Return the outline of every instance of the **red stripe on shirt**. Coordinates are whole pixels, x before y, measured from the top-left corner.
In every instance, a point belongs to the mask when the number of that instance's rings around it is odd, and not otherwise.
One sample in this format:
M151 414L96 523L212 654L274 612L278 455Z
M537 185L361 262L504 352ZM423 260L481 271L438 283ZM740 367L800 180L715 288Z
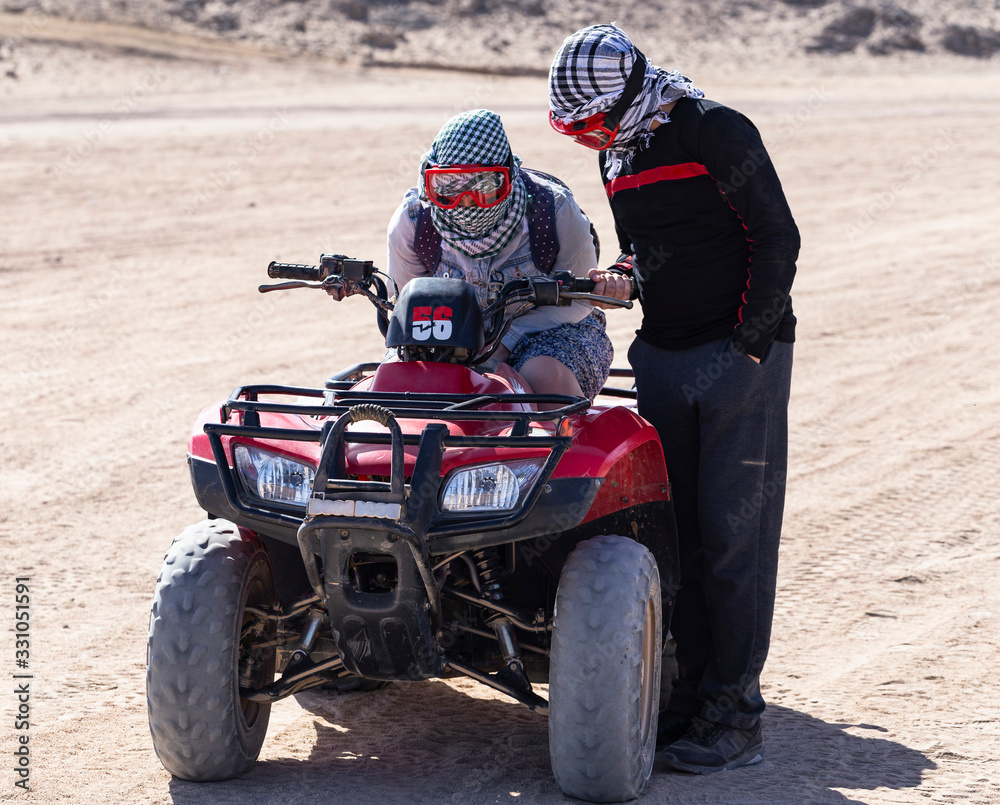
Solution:
M647 184L661 181L685 179L710 174L705 166L698 163L686 163L659 167L643 171L637 174L615 178L607 183L605 187L609 198L616 192L628 189L634 189Z

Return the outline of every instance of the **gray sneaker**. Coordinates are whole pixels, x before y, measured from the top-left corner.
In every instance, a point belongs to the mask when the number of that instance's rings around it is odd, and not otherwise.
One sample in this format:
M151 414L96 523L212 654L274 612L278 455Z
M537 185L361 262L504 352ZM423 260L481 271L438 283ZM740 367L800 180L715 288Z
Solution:
M681 738L688 732L693 722L693 717L667 710L659 712L656 746L656 752L662 751Z
M763 760L762 728L759 721L752 729L741 729L711 722L695 716L692 726L684 735L660 754L665 764L674 769L697 774L707 774L759 763Z

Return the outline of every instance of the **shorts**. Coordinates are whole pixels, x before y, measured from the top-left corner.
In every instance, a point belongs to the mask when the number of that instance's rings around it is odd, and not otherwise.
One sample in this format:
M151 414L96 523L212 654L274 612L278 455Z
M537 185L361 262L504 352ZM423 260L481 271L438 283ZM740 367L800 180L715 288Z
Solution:
M568 367L576 377L585 396L592 400L602 389L608 377L613 356L613 346L606 332L606 319L602 310L596 309L579 322L564 324L521 339L515 346L507 362L517 371L533 357L546 356L554 358Z

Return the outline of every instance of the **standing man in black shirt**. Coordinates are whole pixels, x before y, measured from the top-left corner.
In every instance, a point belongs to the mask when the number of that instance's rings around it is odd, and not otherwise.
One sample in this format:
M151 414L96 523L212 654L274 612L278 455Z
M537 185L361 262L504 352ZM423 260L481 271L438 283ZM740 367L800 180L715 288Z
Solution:
M661 711L658 744L668 765L687 772L708 773L760 762L764 756L760 717L765 707L758 683L770 640L786 473L787 416L795 322L790 295L800 239L777 176L756 127L739 112L708 100L685 76L652 66L616 25L596 25L568 37L554 58L549 77L552 128L597 151L622 253L619 265L630 269L639 287L643 319L628 355L635 372L639 411L659 432L670 478L679 534L681 584L671 622L679 674ZM624 283L601 283L595 292L624 296Z

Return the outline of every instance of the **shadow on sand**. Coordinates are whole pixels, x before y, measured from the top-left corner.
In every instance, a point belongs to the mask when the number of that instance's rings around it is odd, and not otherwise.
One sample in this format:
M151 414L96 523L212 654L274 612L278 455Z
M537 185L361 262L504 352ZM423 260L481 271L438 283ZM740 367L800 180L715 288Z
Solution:
M563 796L551 775L546 718L512 702L476 698L439 681L390 685L379 692L342 694L307 692L297 696L299 704L314 717L312 734L298 728L294 743L285 733L264 749L269 759L262 760L243 778L222 783L196 784L174 779L169 783L172 801L181 804L330 803L357 805L514 803L521 805L580 802ZM670 772L657 763L652 781L640 802L791 805L858 802L835 790L903 790L919 787L923 771L936 767L924 754L879 736L884 730L877 726L828 723L787 707L770 706L765 716L765 760L761 765L705 777Z

